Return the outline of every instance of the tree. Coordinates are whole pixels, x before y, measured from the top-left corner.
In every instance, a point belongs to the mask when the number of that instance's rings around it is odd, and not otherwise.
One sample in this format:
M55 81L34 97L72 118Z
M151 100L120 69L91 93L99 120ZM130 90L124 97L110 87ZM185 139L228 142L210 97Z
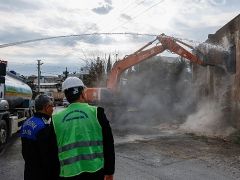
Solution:
M110 54L109 55L107 65L107 70L106 68L107 74L108 75L109 74L112 68L112 66Z
M100 57L97 57L97 59L92 61L90 65L89 66L89 74L85 76L84 81L85 84L89 87L97 87L102 86L105 82L105 71L104 60L101 60Z

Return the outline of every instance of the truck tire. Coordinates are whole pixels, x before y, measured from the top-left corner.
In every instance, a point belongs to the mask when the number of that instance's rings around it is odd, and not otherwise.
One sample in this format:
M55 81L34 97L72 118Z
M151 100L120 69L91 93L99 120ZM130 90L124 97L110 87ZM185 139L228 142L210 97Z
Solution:
M0 120L0 152L2 151L7 142L8 134L8 130L7 126L6 121L2 120Z

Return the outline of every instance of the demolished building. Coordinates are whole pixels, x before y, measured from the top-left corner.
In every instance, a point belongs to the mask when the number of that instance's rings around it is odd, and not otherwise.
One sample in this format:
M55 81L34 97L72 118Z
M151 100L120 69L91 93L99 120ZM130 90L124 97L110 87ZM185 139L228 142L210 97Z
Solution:
M202 44L204 47L207 60L217 65L215 66L201 67L197 65L193 64L192 67L193 76L193 80L198 88L198 100L213 101L221 107L221 113L222 111L221 119L226 122L233 127L239 130L240 128L240 14L221 28L214 34L209 34L208 38L205 43Z

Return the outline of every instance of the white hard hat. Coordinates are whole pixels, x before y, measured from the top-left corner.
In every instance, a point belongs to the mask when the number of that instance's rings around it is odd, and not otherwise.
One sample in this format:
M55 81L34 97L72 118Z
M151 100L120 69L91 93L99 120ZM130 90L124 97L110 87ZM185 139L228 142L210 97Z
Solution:
M70 88L79 87L86 87L82 81L82 80L76 77L68 77L62 84L62 91L63 91Z

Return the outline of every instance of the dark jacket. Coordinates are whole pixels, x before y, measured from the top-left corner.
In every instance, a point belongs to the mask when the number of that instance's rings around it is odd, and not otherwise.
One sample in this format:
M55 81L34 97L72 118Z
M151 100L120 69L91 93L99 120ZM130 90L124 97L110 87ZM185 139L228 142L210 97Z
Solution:
M99 123L100 124L102 128L103 140L104 162L104 168L94 173L82 173L79 175L74 177L64 178L61 177L60 179L79 180L77 179L85 180L83 179L90 180L88 179L95 180L99 180L104 179L104 175L113 175L115 170L115 159L114 142L111 128L108 120L104 112L104 109L100 107L98 107L97 110L97 115Z
M34 133L36 133L33 139L29 135L29 137L25 135L23 131L27 132L27 128L24 124L26 125L28 120L25 121L23 125L20 134L22 142L22 155L25 161L24 178L26 180L48 180L53 179L51 180L57 179L59 171L59 164L57 156L56 157L57 149L55 142L54 135L52 129L48 123L46 122L50 117L44 114L40 113L37 113L33 115L36 118L40 118L42 121L41 125L38 124L39 127L34 127L34 130L29 134ZM34 132L35 129L39 129L38 130ZM42 125L45 124L44 126Z

